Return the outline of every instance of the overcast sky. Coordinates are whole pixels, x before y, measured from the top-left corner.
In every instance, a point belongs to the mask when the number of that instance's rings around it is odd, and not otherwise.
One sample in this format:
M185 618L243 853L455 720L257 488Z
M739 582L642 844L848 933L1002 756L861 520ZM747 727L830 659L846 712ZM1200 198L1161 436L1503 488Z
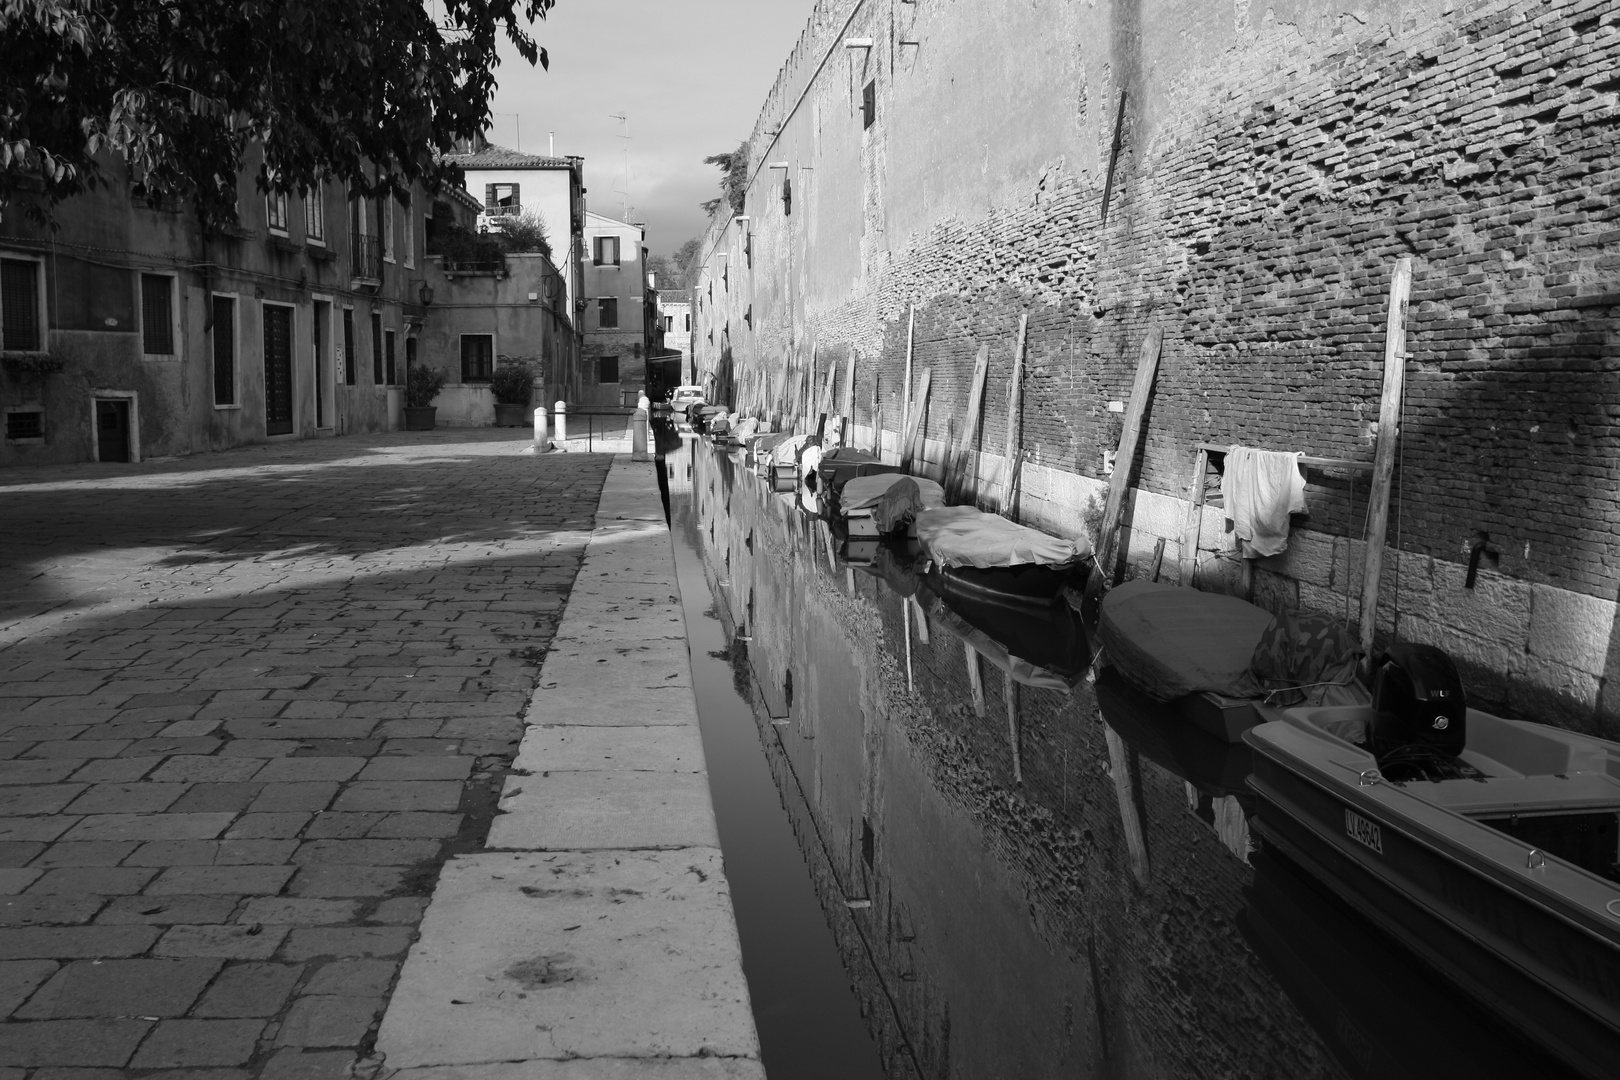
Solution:
M631 219L647 223L649 249L663 255L706 229L707 217L697 204L718 194L719 170L701 162L706 155L732 150L751 130L767 94L809 18L815 0L559 0L546 20L535 25L536 38L549 52L550 68L530 68L508 46L496 74L500 85L492 104L491 141L535 153L548 153L548 132L555 131L555 153L583 155L590 210L613 217L621 217L625 169L623 125L610 114L624 113L629 119L629 166Z

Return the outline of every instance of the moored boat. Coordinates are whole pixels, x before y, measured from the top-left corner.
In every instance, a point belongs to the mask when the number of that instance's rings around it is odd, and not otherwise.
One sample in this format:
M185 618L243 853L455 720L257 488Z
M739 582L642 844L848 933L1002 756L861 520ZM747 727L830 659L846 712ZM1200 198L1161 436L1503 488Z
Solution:
M968 506L930 508L917 515L914 531L926 556L951 582L949 588L960 593L973 593L989 599L1000 597L1052 599L1067 585L1083 586L1092 550L1085 537L1075 540L1053 536Z
M885 474L897 474L901 471L898 466L883 463L876 455L850 447L837 447L824 452L818 464L817 469L821 490L838 497L846 483L853 478Z
M1097 633L1111 663L1136 687L1155 700L1171 704L1191 723L1228 742L1238 742L1246 729L1259 722L1256 703L1270 699L1279 704L1362 704L1368 697L1354 677L1359 655L1346 627L1328 617L1308 614L1275 615L1235 597L1138 580L1121 584L1102 597Z
M1251 784L1259 800L1258 832L1384 930L1577 1070L1607 1076L1620 1058L1620 773L1620 744L1468 708L1454 669L1437 649L1398 645L1375 664L1373 702L1362 706L1259 708L1266 721L1244 734L1256 757Z
M836 498L837 515L843 522L848 536L852 538L870 538L901 532L915 535L914 523L919 513L944 506L945 494L939 483L923 477L908 476L897 472L857 476L847 480Z

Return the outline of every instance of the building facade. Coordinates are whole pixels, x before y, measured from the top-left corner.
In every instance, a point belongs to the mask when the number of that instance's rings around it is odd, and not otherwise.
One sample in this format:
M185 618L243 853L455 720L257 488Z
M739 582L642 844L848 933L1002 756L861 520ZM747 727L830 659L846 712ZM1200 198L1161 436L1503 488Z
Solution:
M246 443L389 430L398 426L404 370L415 354L424 317L424 200L352 198L343 186L330 182L305 197L259 193L252 179L258 162L249 160L238 182L239 225L220 235L205 235L185 208L138 199L120 182L57 207L55 231L34 222L21 204L9 208L0 224L0 412L5 426L0 465L132 460L221 449Z
M652 328L656 310L646 274L645 231L643 227L587 211L584 232L585 256L581 359L582 377L580 403L592 405L633 404L646 387L646 360L652 344Z
M695 376L691 363L692 351L692 311L691 290L660 290L658 298L658 322L663 334L662 346L666 352L678 352L680 356L679 369L679 379L683 385Z
M1146 567L1162 541L1166 568L1188 561L1199 587L1237 590L1243 578L1219 509L1194 514L1188 498L1199 444L1238 444L1362 463L1371 461L1382 381L1385 317L1396 260L1411 260L1405 416L1376 625L1380 638L1435 643L1456 656L1475 700L1516 714L1620 736L1620 420L1614 407L1620 358L1619 112L1612 79L1620 58L1612 11L1584 0L1371 3L1354 11L1310 0L1275 10L1163 0L1077 4L1054 0L992 0L970 5L880 5L860 0L819 0L750 135L745 209L716 219L703 242L694 306L694 360L712 391L753 411L791 418L832 379L836 412L852 411L857 442L897 447L908 377L932 379L922 411L925 468L938 475L963 415L982 348L989 370L968 491L994 507L1013 462L1021 460L1015 512L1025 521L1072 535L1096 531L1107 486L1105 456L1120 439L1115 403L1128 402L1144 340L1163 335L1138 458L1120 463L1131 479L1122 538L1128 560ZM1248 581L1264 606L1355 614L1367 516L1365 472L1308 471L1308 508L1285 554L1257 562ZM1010 418L1007 389L1021 360L1022 413Z
M505 219L532 211L540 216L551 246L551 259L566 283L566 308L577 331L582 322L584 261L588 258L583 237L586 217L583 159L577 156L555 157L529 154L482 141L446 158L463 169L467 191L481 203L474 229L481 232L500 232Z

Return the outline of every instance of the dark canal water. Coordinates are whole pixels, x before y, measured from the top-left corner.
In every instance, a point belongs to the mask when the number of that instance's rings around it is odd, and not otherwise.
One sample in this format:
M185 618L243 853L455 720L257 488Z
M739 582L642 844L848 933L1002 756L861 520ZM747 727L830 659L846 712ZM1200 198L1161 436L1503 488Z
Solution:
M1112 678L1081 678L1090 650L1073 612L1011 622L956 598L947 602L895 560L846 560L827 525L712 446L660 436L712 787L767 1072L772 1080L802 1077L1119 1078L1562 1077L1568 1073L1473 1006L1289 864L1261 850L1249 830L1248 751L1226 746L1172 721Z

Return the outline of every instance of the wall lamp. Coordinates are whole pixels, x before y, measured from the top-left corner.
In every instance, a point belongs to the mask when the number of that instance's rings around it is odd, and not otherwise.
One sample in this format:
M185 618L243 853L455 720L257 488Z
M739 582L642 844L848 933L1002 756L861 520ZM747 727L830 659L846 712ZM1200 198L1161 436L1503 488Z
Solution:
M410 285L417 287L417 292L418 298L422 306L427 306L431 305L434 294L434 289L429 285L425 279L410 282Z

